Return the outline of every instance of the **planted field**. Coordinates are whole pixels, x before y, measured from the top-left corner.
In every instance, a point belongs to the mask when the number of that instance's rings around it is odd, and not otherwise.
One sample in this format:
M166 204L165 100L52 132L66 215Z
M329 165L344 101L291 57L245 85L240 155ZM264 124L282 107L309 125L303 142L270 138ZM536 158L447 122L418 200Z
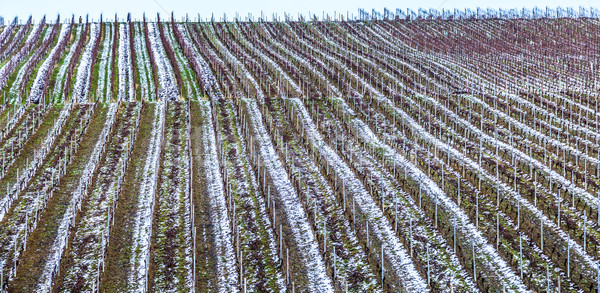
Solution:
M598 108L599 28L598 10L558 10L464 12L402 11L368 14L361 10L360 19L224 21L131 20L68 21L12 22L0 30L0 292L284 292L600 292L600 113Z

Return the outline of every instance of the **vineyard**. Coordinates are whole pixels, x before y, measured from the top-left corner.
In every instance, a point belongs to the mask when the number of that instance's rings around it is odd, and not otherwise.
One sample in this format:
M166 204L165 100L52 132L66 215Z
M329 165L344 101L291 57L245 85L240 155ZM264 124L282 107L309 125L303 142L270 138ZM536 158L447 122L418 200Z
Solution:
M600 78L600 13L597 9L503 10L360 12L358 17L286 17L207 20L186 18L98 19L13 20L0 28L0 292L591 292L600 292Z

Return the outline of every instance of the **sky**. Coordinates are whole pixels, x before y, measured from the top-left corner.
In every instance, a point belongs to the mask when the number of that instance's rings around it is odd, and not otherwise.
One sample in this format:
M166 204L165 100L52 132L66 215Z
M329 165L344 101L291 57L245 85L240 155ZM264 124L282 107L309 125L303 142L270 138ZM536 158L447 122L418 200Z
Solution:
M34 21L41 19L44 14L47 18L54 19L58 13L64 19L74 14L78 16L84 16L88 13L90 18L97 19L102 13L105 19L114 19L115 12L121 18L125 18L128 12L132 13L133 18L140 19L145 11L147 17L154 18L158 11L165 19L173 11L177 18L182 18L188 13L190 19L196 19L199 13L203 19L209 19L213 13L217 20L225 13L230 20L238 13L242 19L250 13L256 18L263 14L269 18L276 12L282 19L284 11L295 18L299 13L306 16L310 13L319 15L328 14L356 15L359 7L369 11L373 9L383 12L384 6L393 11L397 8L410 8L416 11L419 8L427 8L444 9L487 7L508 9L512 8L553 7L561 6L566 7L590 6L599 7L600 3L596 0L577 0L573 1L559 0L443 0L402 1L378 0L340 0L336 1L328 0L265 0L255 1L233 0L197 0L193 1L177 0L54 0L0 0L0 15L7 19L11 19L17 16L24 21L32 14Z

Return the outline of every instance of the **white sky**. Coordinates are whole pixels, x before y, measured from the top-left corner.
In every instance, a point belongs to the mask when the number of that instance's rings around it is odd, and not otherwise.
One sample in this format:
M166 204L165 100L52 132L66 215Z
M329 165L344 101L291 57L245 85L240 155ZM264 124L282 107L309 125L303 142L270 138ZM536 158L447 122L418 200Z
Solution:
M0 0L0 16L4 16L7 20L17 16L24 21L31 14L36 22L45 14L48 19L54 19L59 12L63 19L70 18L71 14L82 16L89 14L91 18L97 19L102 12L105 19L113 19L115 12L121 18L125 18L128 11L135 18L140 18L145 11L148 17L154 18L158 11L163 18L167 18L172 10L177 18L183 17L187 12L193 20L199 14L204 18L209 18L213 12L216 19L221 18L225 12L228 18L232 19L237 11L242 18L252 13L256 19L261 12L270 17L274 12L282 16L284 11L295 17L299 12L307 16L309 12L322 16L323 11L333 16L334 12L346 15L346 12L356 15L359 7L369 11L373 8L382 12L384 7L393 11L397 8L410 8L414 10L421 8L444 8L448 9L459 8L491 7L496 8L531 8L535 6L544 7L557 7L600 6L600 2L596 0L504 0L500 1L482 0L423 0L419 1L353 0L340 0L336 1L324 0L261 0L255 1L233 0L199 0L193 1L173 0L29 0Z

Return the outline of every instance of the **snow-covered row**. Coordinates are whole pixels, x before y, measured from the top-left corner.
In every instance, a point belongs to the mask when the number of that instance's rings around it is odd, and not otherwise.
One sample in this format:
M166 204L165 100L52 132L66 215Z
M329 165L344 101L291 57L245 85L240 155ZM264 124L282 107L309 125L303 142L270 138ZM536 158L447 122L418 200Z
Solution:
M81 60L77 69L77 73L72 95L72 99L81 103L86 102L89 90L90 84L90 76L92 73L92 65L93 58L92 54L94 54L93 50L96 42L96 39L101 37L100 34L101 31L100 24L96 23L91 24L90 36L91 36L81 56Z
M158 91L159 98L165 98L170 100L174 100L178 98L179 94L172 68L165 54L162 42L159 36L158 28L157 26L162 24L153 23L149 23L149 32L148 32L150 40L152 53L157 63L158 82L160 87Z
M51 289L53 278L59 269L61 257L65 250L68 243L71 226L74 224L78 210L80 209L82 200L87 194L99 162L106 146L106 143L111 132L115 121L115 117L118 109L118 104L114 103L109 105L108 113L101 133L88 160L79 180L79 182L69 201L66 211L59 220L57 236L51 245L50 250L50 254L44 265L43 272L40 281L36 289L40 292L49 292Z
M189 173L190 167L189 137L188 126L187 103L175 101L168 103L166 110L168 123L164 133L165 144L162 155L162 165L159 175L160 183L157 189L154 228L152 234L152 250L151 254L152 272L152 291L185 291L193 289L194 281L194 260L192 223L191 178Z
M129 25L120 25L119 28L118 67L119 66L119 95L118 100L131 101L134 99L133 70L132 65L129 38L129 34L134 32L129 32Z
M230 230L225 228L231 226L228 214L227 206L224 193L222 176L219 168L219 164L215 138L215 129L212 120L210 106L208 101L200 101L201 114L205 122L202 126L202 137L203 149L207 154L204 159L203 174L192 174L192 176L204 176L207 181L207 187L208 195L211 211L215 214L210 218L215 228L215 249L220 257L217 258L216 270L219 281L216 285L218 286L218 292L238 292L238 276L235 258L235 253L232 241L232 234Z
M144 40L144 34L140 23L136 23L134 26L134 32L129 32L134 34L134 43L136 54L136 59L137 69L139 73L140 80L138 82L141 88L141 100L150 100L153 95L154 97L155 90L153 81L152 76L152 69L149 63L149 59L148 52L146 48L146 44Z
M183 76L187 78L185 85L187 91L187 95L186 99L190 99L194 96L198 96L199 92L199 86L192 76L189 61L185 57L182 52L181 48L178 44L174 36L173 24L168 24L169 29L164 30L165 34L172 46L178 63Z
M138 200L133 231L133 243L131 247L131 257L129 281L132 287L130 289L134 292L146 292L148 289L148 271L150 263L150 248L152 233L152 227L155 204L155 197L157 190L157 184L160 160L163 144L166 106L164 102L157 102L155 106L154 120L151 134L150 143L147 152L147 157L144 168L144 177L138 193Z
M36 53L31 54L20 68L17 73L17 75L11 86L9 90L9 94L11 103L17 102L19 98L22 93L20 92L21 88L21 84L26 73L27 73L28 69L32 64L31 63L37 62ZM47 28L45 32L42 40L42 44L48 41L51 36L53 36L51 28ZM40 54L44 52L36 52Z
M257 144L259 153L267 173L270 175L280 207L286 216L286 220L294 237L295 244L298 248L299 257L302 259L306 274L309 281L307 290L311 292L333 292L333 287L331 279L327 275L326 267L310 225L297 194L278 156L273 147L270 137L262 123L262 117L255 100L245 99L244 101L247 106L250 117L248 118L253 129L254 136L254 140Z
M0 34L0 43L4 44L5 39L9 36L17 24L17 18L15 18L9 25L5 26L4 27L4 28Z
M67 55L64 58L57 74L52 95L53 98L57 101L64 101L63 92L66 75L69 65L74 54L78 43L78 38L85 37L81 35L84 30L84 25L78 25L75 33L76 37L75 41L69 46ZM54 70L53 68L49 70Z
M96 91L96 95L100 101L110 101L111 98L110 83L111 68L110 63L112 59L112 45L113 47L112 40L113 40L112 35L114 33L114 25L111 23L106 23L104 30L104 40L102 44L102 51L99 57L98 78Z
M30 33L26 40L24 45L16 54L11 57L10 61L0 68L0 89L4 88L9 77L12 72L20 62L24 60L28 56L30 52L33 48L45 26L45 17Z
M188 30L181 24L176 24L175 27L179 32L182 36L184 43L180 46L184 47L184 51L187 50L192 50L193 59L188 57L196 72L204 82L204 90L208 93L215 93L215 94L219 92L219 86L216 79L212 73L209 64L201 57L196 48L192 43L189 38L190 38Z
M336 175L344 184L348 194L352 194L356 203L356 207L365 218L371 229L369 232L380 239L385 263L389 265L393 268L392 274L396 275L403 282L399 285L407 291L424 292L428 291L427 285L417 271L409 255L394 233L381 211L360 181L348 166L338 155L332 148L327 145L316 128L309 114L300 99L291 99L297 111L298 115L301 121L307 137L311 145L330 166L331 164Z
M59 34L57 43L53 48L48 55L48 57L42 64L37 71L37 73L33 82L28 100L32 102L37 103L42 98L43 92L42 92L46 85L48 72L54 69L49 67L52 65L57 57L57 55L62 53L61 50L62 46L68 39L71 29L70 25L65 24L61 26L61 30Z

